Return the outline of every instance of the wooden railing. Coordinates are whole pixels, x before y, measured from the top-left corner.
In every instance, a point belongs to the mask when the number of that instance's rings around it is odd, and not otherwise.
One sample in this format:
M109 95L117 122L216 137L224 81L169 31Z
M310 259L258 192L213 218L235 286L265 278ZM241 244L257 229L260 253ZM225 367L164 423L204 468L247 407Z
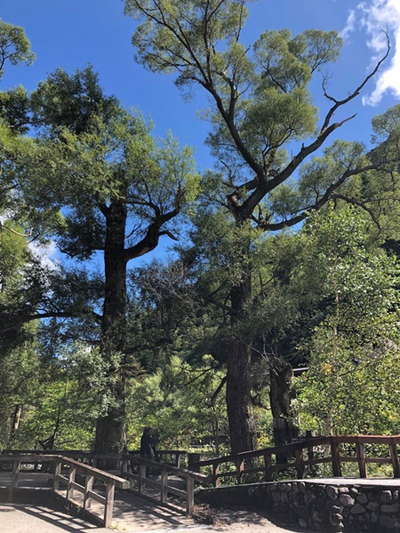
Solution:
M157 454L160 460L160 462L164 463L169 464L178 468L180 468L187 465L188 452L183 450L158 450ZM136 450L130 451L128 453L129 456L134 456L135 457L140 456L140 450Z
M192 464L192 468L200 472L206 468L209 472L212 484L216 487L221 486L221 480L225 478L232 478L237 483L248 481L249 476L253 476L252 481L273 481L280 475L288 474L292 477L299 479L306 477L318 477L314 470L317 465L328 465L323 477L341 477L343 472L343 465L347 463L356 463L358 467L358 474L360 478L367 478L367 468L369 464L390 465L393 477L400 478L400 466L397 448L400 444L400 435L389 436L357 435L355 436L341 436L315 437L295 442L283 447L273 447L241 453L236 455L229 455L208 460L200 460Z
M11 495L18 486L21 471L37 471L36 465L51 464L53 468L48 475L53 478L53 492L68 503L80 507L98 521L99 516L91 510L92 500L104 505L104 512L101 522L104 527L109 527L112 521L115 487L128 488L130 483L126 480L64 456L48 454L36 454L28 455L19 453L18 455L0 455L0 463L11 465L11 480L9 488ZM80 499L75 498L75 492L81 493ZM24 469L24 465L30 465L30 470ZM99 483L101 488L99 493Z
M96 467L104 461L114 462L115 470L118 470L122 473L126 473L129 469L129 463L132 456L135 457L140 456L140 450L135 450L120 454L100 454L85 450L61 450L55 449L53 450L5 450L1 453L8 455L18 455L22 454L37 455L60 455L74 459L80 462L91 466ZM187 466L189 453L183 450L160 450L156 452L162 463L170 464L178 468Z
M154 494L145 494L145 488L148 487L155 489L158 496L158 500L163 504L168 503L168 495L171 494L179 500L184 502L186 512L190 517L193 512L195 483L205 484L209 484L209 477L203 474L176 467L169 464L152 461L139 456L133 455L131 459L132 472L128 473L128 477L131 481L136 483L136 488L133 482L130 487L140 495L145 495L155 500ZM175 487L170 484L172 478L179 478L185 481L184 489ZM153 473L155 477L153 479L150 477Z

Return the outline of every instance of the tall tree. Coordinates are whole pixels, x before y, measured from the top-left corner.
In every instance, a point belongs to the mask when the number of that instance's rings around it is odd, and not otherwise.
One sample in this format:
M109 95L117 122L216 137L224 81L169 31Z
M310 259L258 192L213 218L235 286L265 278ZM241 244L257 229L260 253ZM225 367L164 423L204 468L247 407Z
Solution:
M32 97L35 123L44 129L44 138L35 156L39 163L33 173L34 186L31 190L33 203L39 208L51 205L60 207L63 214L56 237L60 249L72 259L87 260L97 253L102 255L104 270L104 299L100 316L102 355L109 365L108 393L112 396L109 412L97 420L95 449L99 452L119 452L125 444L125 384L127 369L134 364L134 355L126 356L127 267L130 261L140 257L157 247L162 236L176 237L172 231L179 225L178 218L185 206L196 194L198 181L188 147L181 149L171 135L159 144L151 137L148 126L139 116L134 116L122 109L116 99L104 96L93 71L87 69L71 76L59 70L42 83Z
M259 234L295 226L305 219L311 211L320 209L351 177L375 170L384 170L388 158L370 158L362 144L350 142L335 142L325 151L325 155L304 168L306 160L321 149L331 135L356 115L335 119L338 112L358 96L370 78L376 73L384 58L376 66L346 97L338 98L330 95L325 83L323 91L328 103L328 109L319 122L308 88L313 76L325 65L338 57L342 39L334 32L309 30L293 37L288 30L265 31L251 48L241 44L240 40L247 14L247 0L125 0L125 13L141 20L132 38L137 50L137 59L154 72L176 72L176 85L183 87L198 85L207 92L214 104L210 117L213 127L208 141L218 161L218 171L214 177L217 191L213 199L232 216L238 231L243 231L242 246L238 253L243 259L244 266L230 293L231 336L227 361L227 402L232 452L237 452L254 448L256 444L255 429L251 414L250 391L251 342L244 342L235 332L241 321L247 318L248 306L252 293L251 252L254 241L250 228ZM294 186L292 178L299 177L298 182ZM387 135L381 143L389 142Z

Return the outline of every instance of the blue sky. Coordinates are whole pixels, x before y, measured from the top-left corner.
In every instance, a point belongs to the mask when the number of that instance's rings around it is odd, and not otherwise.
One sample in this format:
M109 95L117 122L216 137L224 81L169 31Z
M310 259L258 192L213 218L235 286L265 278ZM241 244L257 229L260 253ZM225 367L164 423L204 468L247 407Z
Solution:
M156 134L162 136L170 128L181 143L192 145L200 170L213 164L203 143L209 126L197 117L196 110L207 106L207 100L197 92L190 103L185 102L170 76L152 74L134 62L134 50L130 42L136 21L123 16L123 0L0 0L0 16L4 21L24 27L38 58L31 67L22 66L9 68L0 84L0 90L20 84L31 90L59 66L71 72L90 64L99 72L101 82L107 93L116 95L125 106L139 109L154 121ZM369 140L371 118L400 101L400 0L367 0L363 2L351 0L260 0L250 3L250 17L243 37L250 44L266 29L289 28L294 34L310 28L344 31L345 45L340 60L329 67L331 93L338 98L345 96L365 74L374 57L382 52L381 28L390 31L394 53L384 69L388 71L368 86L363 103L361 99L350 105L346 114L358 113L358 117L340 131L340 137L350 140ZM314 85L316 103L324 105L319 79Z
M207 148L202 145L209 126L197 118L196 110L206 105L206 100L196 95L190 103L185 102L173 83L173 76L157 75L148 72L134 62L134 51L130 41L135 22L124 16L122 0L11 0L0 0L0 17L4 20L24 27L32 43L37 58L32 67L18 67L10 69L2 81L2 88L22 84L30 90L34 89L37 83L58 67L71 71L91 63L99 73L102 84L107 92L116 95L125 106L137 108L153 119L157 135L162 135L170 128L183 143L194 146L201 169L210 164ZM294 34L310 28L341 31L348 26L349 17L354 13L354 31L347 31L346 43L340 60L328 68L331 74L331 90L335 96L344 96L365 73L375 52L366 45L371 36L367 31L367 20L361 28L358 23L365 14L359 7L360 2L349 0L260 0L250 3L250 18L243 38L248 42L254 41L261 32L270 29L289 28ZM358 118L340 133L347 138L366 138L371 117L396 103L396 98L387 92L377 106L363 106L360 99L352 105L350 111L359 113ZM376 30L387 27L396 16L388 10L397 8L398 24L400 28L400 0L368 0L364 3L371 14L375 10L379 14L368 22L376 25ZM315 90L316 100L323 103L317 79ZM396 75L400 86L400 71ZM369 87L369 94L374 87L373 82ZM389 13L389 21L383 17Z

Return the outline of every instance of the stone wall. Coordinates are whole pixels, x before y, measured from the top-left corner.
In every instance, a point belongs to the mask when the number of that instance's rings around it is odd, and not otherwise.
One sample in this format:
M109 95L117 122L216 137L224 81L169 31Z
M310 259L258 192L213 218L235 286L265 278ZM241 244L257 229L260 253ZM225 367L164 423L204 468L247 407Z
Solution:
M255 508L266 513L269 517L282 523L296 525L307 531L315 531L319 533L400 533L400 485L353 484L337 485L328 482L302 481L288 481L286 482L253 484L202 490L196 495L196 500L216 506L240 506Z

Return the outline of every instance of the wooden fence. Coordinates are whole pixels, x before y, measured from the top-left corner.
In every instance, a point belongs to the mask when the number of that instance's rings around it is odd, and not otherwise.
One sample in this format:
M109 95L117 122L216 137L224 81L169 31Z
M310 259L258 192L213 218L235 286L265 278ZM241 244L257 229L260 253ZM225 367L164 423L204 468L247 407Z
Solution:
M400 443L400 435L390 436L359 435L355 436L342 436L314 437L304 440L298 441L283 447L273 447L205 460L191 461L192 468L200 472L204 469L208 469L212 484L216 487L220 486L222 478L233 478L234 482L240 483L248 480L249 475L253 477L252 481L274 481L278 475L286 473L295 478L300 479L304 477L319 477L313 471L317 465L327 465L328 470L323 477L342 477L343 467L346 463L356 463L358 467L358 474L360 478L367 478L367 469L369 464L390 465L393 478L400 478L400 468L398 447Z
M20 451L18 455L0 455L0 464L11 465L11 480L9 488L11 493L17 488L22 472L37 472L37 465L52 465L52 470L48 474L53 480L53 491L68 504L72 504L81 508L98 521L99 516L91 510L92 500L104 505L104 511L101 522L104 527L110 527L112 520L115 488L129 488L129 481L64 456L52 454L39 454L23 455ZM78 499L74 497L77 491L82 496Z
M114 469L120 471L122 475L130 470L129 465L132 457L137 457L141 455L139 450L131 450L126 453L118 454L99 454L95 452L91 452L86 450L69 450L65 449L61 450L56 449L52 450L14 450L8 449L1 453L8 455L18 455L22 454L35 455L61 455L91 466L96 467L103 461L114 462ZM189 453L183 450L160 450L156 452L160 458L160 462L172 465L178 468L187 466Z
M195 482L202 484L209 484L209 476L173 466L169 464L152 461L139 456L132 456L131 461L131 466L137 468L132 468L132 472L127 475L131 481L136 482L136 490L139 495L145 495L149 498L149 494L145 494L145 488L148 487L157 491L159 501L163 504L167 503L168 494L171 494L180 500L185 501L185 511L190 517L193 511ZM185 480L185 485L182 489L170 484L172 480L176 481L177 478ZM134 489L133 482L130 488ZM153 472L155 477L151 478ZM152 494L151 499L155 499Z

